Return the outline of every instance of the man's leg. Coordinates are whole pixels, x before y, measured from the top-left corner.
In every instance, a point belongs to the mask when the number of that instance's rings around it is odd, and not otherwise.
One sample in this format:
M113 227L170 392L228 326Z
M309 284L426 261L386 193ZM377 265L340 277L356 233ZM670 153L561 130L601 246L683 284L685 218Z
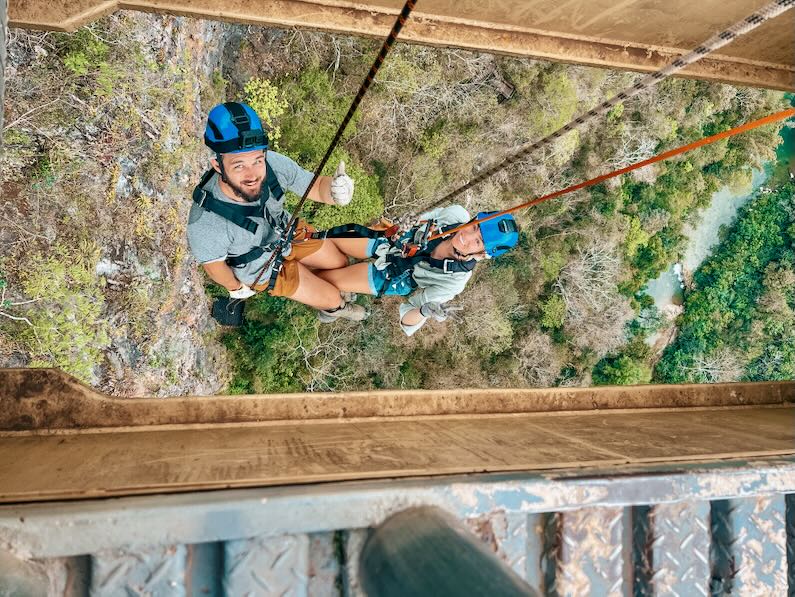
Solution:
M295 268L298 277L296 289L290 295L282 295L280 285L276 285L272 294L276 296L282 296L321 310L329 310L338 308L344 304L339 291L333 284L320 278L301 262L286 262L283 267L288 268Z
M363 306L352 304L346 304L337 288L328 282L321 279L311 270L297 261L293 260L284 263L280 271L275 285L270 294L274 296L282 296L318 309L318 315L322 322L330 322L341 318L356 321L363 321L368 315L367 311Z
M330 270L342 268L348 265L348 257L338 249L336 245L328 239L321 241L309 241L310 243L321 242L319 248L310 247L306 247L307 250L315 249L309 254L305 256L297 255L295 259L309 268L319 270ZM294 250L301 251L305 248L300 243L292 245Z

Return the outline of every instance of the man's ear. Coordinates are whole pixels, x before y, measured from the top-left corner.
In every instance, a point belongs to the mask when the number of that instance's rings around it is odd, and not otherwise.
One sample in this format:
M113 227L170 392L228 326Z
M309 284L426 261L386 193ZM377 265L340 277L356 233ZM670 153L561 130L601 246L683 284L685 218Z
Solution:
M221 168L217 158L212 156L211 160L211 164L214 170L220 174L221 172Z

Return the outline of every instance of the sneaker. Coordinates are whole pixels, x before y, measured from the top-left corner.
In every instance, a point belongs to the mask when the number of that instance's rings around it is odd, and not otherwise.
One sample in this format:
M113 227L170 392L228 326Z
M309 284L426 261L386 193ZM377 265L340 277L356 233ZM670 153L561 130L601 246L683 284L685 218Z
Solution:
M340 292L340 293L343 300L347 303L351 303L357 300L358 296L358 294L353 292L343 291Z
M370 315L365 308L359 305L350 303L346 303L344 307L334 311L318 310L318 318L323 323L331 323L338 319L347 319L353 321L362 321Z

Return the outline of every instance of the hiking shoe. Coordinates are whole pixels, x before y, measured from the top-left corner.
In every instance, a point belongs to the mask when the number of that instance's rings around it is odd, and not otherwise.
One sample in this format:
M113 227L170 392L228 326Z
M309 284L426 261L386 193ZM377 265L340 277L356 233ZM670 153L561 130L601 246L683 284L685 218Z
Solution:
M358 296L358 294L353 292L343 291L340 292L340 293L343 300L347 303L351 303L357 300Z
M359 305L350 303L346 303L344 307L333 311L318 310L318 318L323 323L331 323L338 319L347 319L353 321L362 321L370 315L365 308Z

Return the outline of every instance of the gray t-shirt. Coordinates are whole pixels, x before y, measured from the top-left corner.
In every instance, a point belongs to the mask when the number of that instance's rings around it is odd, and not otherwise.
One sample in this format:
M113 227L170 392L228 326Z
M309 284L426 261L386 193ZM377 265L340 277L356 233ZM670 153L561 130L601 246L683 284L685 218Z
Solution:
M188 244L193 255L200 264L223 261L229 256L235 256L245 254L253 248L277 241L278 235L263 217L251 217L259 226L255 234L193 203L191 207L187 232ZM267 151L267 168L272 169L283 190L290 190L301 197L314 177L312 173L304 169L288 157L272 151ZM271 251L266 251L263 255L249 263L233 268L237 279L246 284L253 284L261 267L267 262L271 255ZM269 197L265 205L271 215L286 222L291 216L282 206L283 201L277 201L270 193L266 183L263 180L263 192L269 193ZM219 186L220 175L215 174L203 188L219 200L236 205L242 204L223 194ZM267 282L270 275L270 270L262 275L259 282Z

